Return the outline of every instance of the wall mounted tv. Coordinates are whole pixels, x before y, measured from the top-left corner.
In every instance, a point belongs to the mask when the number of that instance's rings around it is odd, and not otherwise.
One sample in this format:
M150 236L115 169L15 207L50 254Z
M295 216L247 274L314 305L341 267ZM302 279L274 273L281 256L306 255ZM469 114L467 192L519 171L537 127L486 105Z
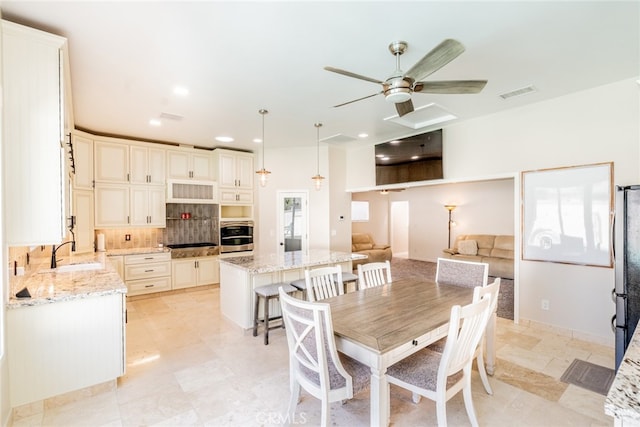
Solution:
M432 131L375 145L376 186L439 179L443 179L442 152L442 129Z

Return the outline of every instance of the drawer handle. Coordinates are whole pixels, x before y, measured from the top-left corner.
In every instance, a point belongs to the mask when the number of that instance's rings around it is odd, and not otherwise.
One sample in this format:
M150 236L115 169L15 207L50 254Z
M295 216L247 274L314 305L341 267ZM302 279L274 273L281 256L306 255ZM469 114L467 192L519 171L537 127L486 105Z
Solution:
M151 288L155 286L156 285L150 284L152 285L145 285L145 288Z
M414 339L413 341L412 339L412 345L416 346L418 345L418 341Z
M145 270L145 272L153 272L156 270L151 269L149 270Z
M153 257L146 257L143 259L148 260L152 260L155 258Z

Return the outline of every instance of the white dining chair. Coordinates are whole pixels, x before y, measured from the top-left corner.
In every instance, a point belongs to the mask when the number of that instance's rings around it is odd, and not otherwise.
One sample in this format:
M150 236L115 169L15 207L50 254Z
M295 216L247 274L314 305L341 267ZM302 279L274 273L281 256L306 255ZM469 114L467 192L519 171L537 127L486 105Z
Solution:
M369 387L370 369L356 360L337 352L329 304L304 301L288 295L285 290L280 290L280 298L289 351L290 383L291 394L288 409L288 420L294 420L295 410L299 401L301 387L322 402L321 425L327 427L329 419L329 403L339 401L343 401Z
M383 262L374 262L363 264L357 264L358 282L359 289L369 288L392 283L390 262L388 260Z
M486 327L490 312L491 295L486 295L476 301L462 307L458 305L452 307L446 344L443 353L435 352L426 348L400 361L388 368L386 375L388 382L406 389L413 393L415 402L419 402L419 396L424 396L436 402L437 421L439 426L446 426L447 422L446 413L446 402L462 389L467 414L473 426L478 426L478 420L473 406L471 386L471 368L475 352ZM474 293L481 288L477 287Z
M467 287L486 286L488 281L488 264L484 263L449 259L445 258L437 258L437 264L435 281L440 284L462 286Z
M325 267L314 269L309 269L305 270L305 283L307 298L310 301L316 301L344 294L344 285L342 277L342 271L340 265Z

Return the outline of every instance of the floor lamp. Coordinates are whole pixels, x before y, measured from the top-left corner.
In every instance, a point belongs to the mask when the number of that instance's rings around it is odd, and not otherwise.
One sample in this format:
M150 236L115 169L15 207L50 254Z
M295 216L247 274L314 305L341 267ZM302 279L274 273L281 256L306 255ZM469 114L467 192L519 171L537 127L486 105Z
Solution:
M456 205L446 205L444 206L448 211L448 216L449 214L448 223L448 244L447 248L451 248L451 228L453 224L451 217L452 213L452 212L456 207Z

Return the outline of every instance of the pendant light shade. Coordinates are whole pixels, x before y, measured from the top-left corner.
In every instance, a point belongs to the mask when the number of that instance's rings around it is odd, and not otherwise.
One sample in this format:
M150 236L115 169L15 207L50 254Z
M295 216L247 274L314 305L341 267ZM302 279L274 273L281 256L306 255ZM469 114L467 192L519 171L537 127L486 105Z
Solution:
M255 172L259 177L261 187L265 187L267 183L268 177L271 173L271 172L265 169L264 164L265 140L264 135L264 118L267 113L268 115L268 110L264 109L261 109L257 112L262 115L262 168Z
M320 190L322 185L322 181L326 178L320 175L319 170L319 130L322 125L322 123L315 123L314 126L316 127L317 131L317 171L316 175L311 178L314 182L315 186L315 188L318 192Z

